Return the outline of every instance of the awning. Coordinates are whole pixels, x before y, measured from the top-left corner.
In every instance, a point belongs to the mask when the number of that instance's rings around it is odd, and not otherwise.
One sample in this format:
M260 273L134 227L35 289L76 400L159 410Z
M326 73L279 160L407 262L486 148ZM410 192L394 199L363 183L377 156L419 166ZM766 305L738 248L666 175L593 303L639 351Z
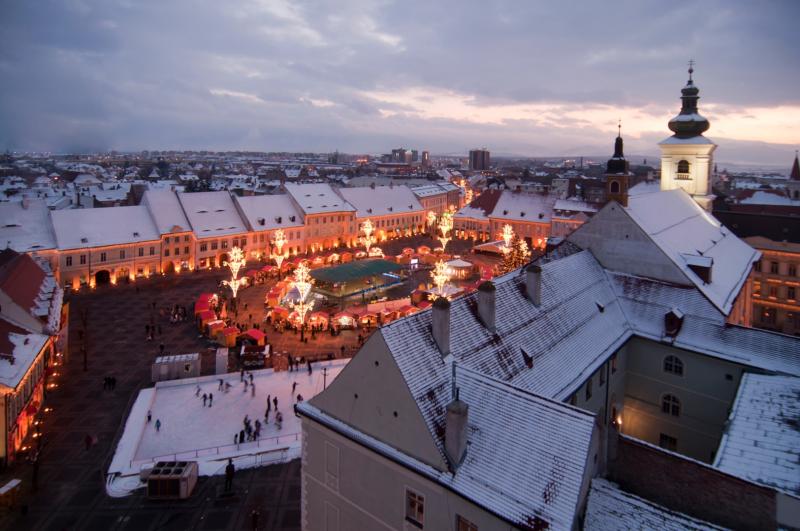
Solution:
M239 334L239 329L235 327L227 327L223 329L222 328L221 333L226 336L237 335Z
M203 321L212 320L216 320L216 315L213 311L207 310L206 311L200 312L197 316Z
M263 332L257 329L249 329L243 334L251 338L256 341L261 341L267 336Z

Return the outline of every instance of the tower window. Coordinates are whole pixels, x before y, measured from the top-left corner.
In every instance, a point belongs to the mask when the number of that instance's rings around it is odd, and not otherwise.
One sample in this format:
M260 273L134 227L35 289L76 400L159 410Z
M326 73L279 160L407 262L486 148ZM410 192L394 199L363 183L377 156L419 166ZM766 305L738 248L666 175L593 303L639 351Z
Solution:
M610 183L610 192L613 194L618 194L620 191L620 185L618 181L615 180Z
M688 174L690 173L690 166L689 162L685 160L682 160L678 162L677 169L677 173L680 174L687 174L685 178L688 178Z

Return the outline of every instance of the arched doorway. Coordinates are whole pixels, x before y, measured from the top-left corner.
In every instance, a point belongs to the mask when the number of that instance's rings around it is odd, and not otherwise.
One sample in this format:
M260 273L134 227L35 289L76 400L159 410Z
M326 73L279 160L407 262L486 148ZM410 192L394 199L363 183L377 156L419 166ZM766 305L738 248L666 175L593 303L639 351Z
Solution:
M95 281L96 285L105 285L110 283L111 276L109 270L100 270L95 273Z
M174 273L175 271L175 267L173 262L169 260L165 265L163 269L165 273L170 274Z
M229 259L228 255L227 253L223 253L220 257L218 262L220 266L225 266Z

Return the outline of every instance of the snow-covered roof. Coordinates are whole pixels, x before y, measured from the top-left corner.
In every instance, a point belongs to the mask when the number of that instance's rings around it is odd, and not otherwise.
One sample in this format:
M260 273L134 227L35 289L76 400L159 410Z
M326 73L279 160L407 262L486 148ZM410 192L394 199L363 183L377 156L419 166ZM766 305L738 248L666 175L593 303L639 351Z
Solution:
M598 207L594 204L572 199L557 199L553 207L554 210L560 210L577 212L594 213L598 211Z
M375 216L395 215L405 213L419 212L424 209L409 187L401 185L399 186L363 187L343 188L338 190L346 201L356 208L358 218L367 218Z
M535 528L546 524L548 529L570 529L574 526L586 464L590 462L589 455L594 422L594 414L522 391L497 380L459 366L456 375L461 400L469 406L468 447L465 458L454 473L440 471L369 436L328 415L307 402L298 407L304 414L443 485L514 524L526 528ZM420 406L428 400L423 396L416 398Z
M638 185L633 187L625 210L637 224L698 289L721 311L728 315L749 273L753 263L759 259L760 253L741 240L701 207L684 190L654 191L654 187L642 187ZM711 282L705 283L690 267L688 256L701 256L712 260Z
M266 231L284 228L300 227L305 224L301 213L287 194L277 194L279 195L235 196L235 200L252 231Z
M783 192L758 190L753 193L752 196L741 199L739 203L744 204L767 205L772 205L793 206L800 207L800 200L793 200Z
M556 200L554 196L515 192L504 190L489 218L495 219L543 223L550 223L553 207Z
M8 387L13 389L19 384L48 340L49 336L36 333L28 333L12 325L3 319L0 319L0 336L5 336L11 346L10 352L0 352L1 354L12 355L14 360L12 364L8 359L0 359L0 385Z
M584 524L584 529L609 531L646 530L678 531L691 530L705 530L724 529L707 522L693 518L685 514L671 510L624 491L615 484L600 478L595 478L592 482L591 488L589 493Z
M432 196L458 190L460 188L448 182L441 182L437 183L434 183L412 186L411 189L415 196L419 198Z
M197 238L210 238L243 233L248 231L244 222L237 209L229 192L225 191L212 192L179 193L178 198Z
M147 206L160 234L169 234L175 232L181 232L190 231L191 227L175 192L168 190L149 189L144 193L141 204Z
M63 250L158 240L160 235L145 205L119 207L61 210L51 212L58 248Z
M55 248L56 243L52 228L49 210L44 200L25 200L16 202L0 202L0 245L11 248L19 252L31 252Z
M744 373L716 457L714 466L728 473L785 491L796 495L800 495L800 378Z
M330 185L323 183L302 184L286 183L285 188L306 215L334 212L351 212L357 210L335 192Z

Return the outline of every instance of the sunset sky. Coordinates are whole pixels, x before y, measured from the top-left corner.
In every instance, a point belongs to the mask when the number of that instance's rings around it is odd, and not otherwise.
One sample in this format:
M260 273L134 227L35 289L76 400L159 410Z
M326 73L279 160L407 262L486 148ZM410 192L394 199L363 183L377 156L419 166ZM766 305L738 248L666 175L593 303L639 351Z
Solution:
M43 2L4 1L0 34L0 149L35 150L244 149L264 151L290 150L377 153L404 146L440 153L463 153L471 147L486 146L495 153L527 155L599 155L610 152L618 118L622 120L628 153L655 155L657 142L670 134L665 123L678 111L689 58L697 61L695 80L701 91L700 110L713 124L707 135L720 144L718 159L733 162L787 165L800 143L800 47L796 46L800 2L621 2L379 1L289 2L282 0L236 0L224 1L74 0Z

